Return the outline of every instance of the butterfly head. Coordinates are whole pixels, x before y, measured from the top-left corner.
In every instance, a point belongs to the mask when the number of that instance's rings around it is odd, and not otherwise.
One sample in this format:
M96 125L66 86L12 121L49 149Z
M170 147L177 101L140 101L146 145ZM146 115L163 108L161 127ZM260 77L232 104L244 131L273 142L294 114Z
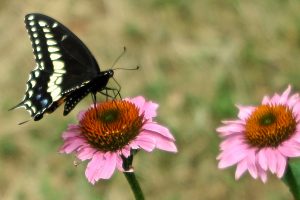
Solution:
M110 78L113 77L114 74L114 70L112 69L108 70L107 69L107 74Z

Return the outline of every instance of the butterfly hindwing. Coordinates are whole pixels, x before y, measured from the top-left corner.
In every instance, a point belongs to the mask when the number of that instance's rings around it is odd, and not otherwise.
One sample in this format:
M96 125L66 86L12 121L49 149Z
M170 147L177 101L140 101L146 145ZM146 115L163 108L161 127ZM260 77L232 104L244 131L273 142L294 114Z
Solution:
M46 87L46 83L48 83L43 80L48 80L49 76L47 72L42 71L36 67L37 68L32 71L31 71L29 75L29 79L26 84L27 89L23 99L21 103L20 103L14 108L19 107L23 107L29 112L32 117L36 117L39 118L40 114L44 112L50 105L52 101L52 96L48 93L44 93L42 88Z

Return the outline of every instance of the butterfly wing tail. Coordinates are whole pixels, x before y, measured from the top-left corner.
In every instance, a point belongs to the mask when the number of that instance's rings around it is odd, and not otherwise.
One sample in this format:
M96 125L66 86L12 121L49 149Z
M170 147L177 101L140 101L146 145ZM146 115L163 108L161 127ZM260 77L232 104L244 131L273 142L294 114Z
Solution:
M10 111L21 107L24 106L24 101L23 101L18 104L8 109L8 111Z

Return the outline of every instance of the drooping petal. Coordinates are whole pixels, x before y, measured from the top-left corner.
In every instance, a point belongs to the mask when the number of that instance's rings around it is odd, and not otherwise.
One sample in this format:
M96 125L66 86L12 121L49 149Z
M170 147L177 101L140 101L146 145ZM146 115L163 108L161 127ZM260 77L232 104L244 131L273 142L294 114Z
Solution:
M171 152L177 152L177 148L175 144L174 145L174 140L166 137L162 135L158 134L155 133L157 132L146 131L146 130L140 133L140 137L141 135L152 138L155 140L155 147L159 149Z
M117 154L112 152L108 152L104 154L104 163L101 171L100 169L96 175L97 178L99 178L98 180L102 178L103 179L109 179L112 175L116 167L117 161Z
M142 129L156 133L162 135L167 138L171 139L171 140L175 141L175 139L171 133L170 133L169 129L156 123L147 123L143 125Z
M104 158L104 154L99 152L95 153L97 154L94 154L91 160L88 164L86 169L85 174L89 182L91 182L93 185L97 180L96 175L98 172L98 171L102 169L103 163L105 159Z
M135 140L131 142L130 146L131 146L132 149L138 149L140 148L145 150L146 151L150 152L154 150L155 146L155 140L154 138L143 135L138 135L140 136L137 136Z
M88 164L86 169L86 173L85 173L88 180L90 182L93 184L100 179L109 179L112 175L116 167L116 155L113 153L107 152L109 153L104 153L96 152L90 162Z

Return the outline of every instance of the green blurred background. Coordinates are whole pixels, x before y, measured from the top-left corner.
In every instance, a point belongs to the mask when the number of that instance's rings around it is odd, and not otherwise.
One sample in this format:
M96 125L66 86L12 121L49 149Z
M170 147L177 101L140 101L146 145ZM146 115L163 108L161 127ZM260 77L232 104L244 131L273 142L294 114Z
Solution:
M250 1L228 0L150 0L146 1L132 0L89 0L54 0L50 1L30 0L0 0L0 94L0 200L65 200L134 199L131 191L122 173L116 172L110 180L100 181L94 186L89 184L84 175L86 162L76 167L73 164L75 156L58 154L58 149L62 143L61 134L66 128L68 123L76 122L76 113L91 104L91 97L87 98L82 102L66 117L62 117L62 108L38 122L30 122L21 126L16 124L29 118L28 112L21 109L10 112L6 111L22 99L29 71L35 66L29 40L23 22L24 15L31 12L40 12L53 17L67 26L86 43L97 59L103 69L109 69L115 59L122 51L123 45L129 49L116 66L130 68L140 64L141 69L137 71L117 71L114 76L122 86L122 97L142 95L160 104L158 122L168 126L177 139L178 154L171 154L161 151L155 151L151 154L142 152L135 157L134 166L139 180L147 198L172 200L193 199L230 199L234 200L247 199L269 200L292 199L286 186L271 174L266 184L253 179L247 174L238 181L234 179L235 167L221 171L217 167L216 157L220 140L215 130L222 119L235 117L237 112L234 104L258 104L264 95L282 91L291 83L294 91L300 91L300 56L300 0L256 0Z

